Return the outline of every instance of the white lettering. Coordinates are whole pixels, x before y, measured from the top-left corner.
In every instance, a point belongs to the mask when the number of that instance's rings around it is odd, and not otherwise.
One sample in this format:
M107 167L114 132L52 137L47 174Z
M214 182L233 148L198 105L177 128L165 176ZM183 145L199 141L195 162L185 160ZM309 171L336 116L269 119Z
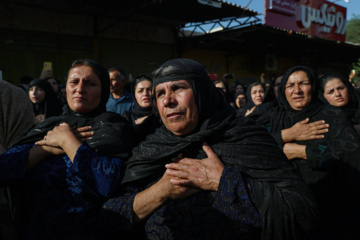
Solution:
M300 15L299 13L301 25L305 28L310 28L313 23L317 23L321 25L326 25L322 28L324 32L330 32L330 29L336 25L335 33L340 34L345 34L346 24L346 20L341 12L337 12L334 6L330 7L325 3L320 6L320 9L312 8L304 5L300 5Z

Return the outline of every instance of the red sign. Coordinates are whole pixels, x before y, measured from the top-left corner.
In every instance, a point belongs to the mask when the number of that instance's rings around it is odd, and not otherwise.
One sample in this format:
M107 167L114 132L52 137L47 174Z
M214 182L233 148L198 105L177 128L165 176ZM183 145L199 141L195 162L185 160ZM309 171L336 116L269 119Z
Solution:
M346 8L325 0L265 0L265 24L271 26L281 28L311 35L330 39L338 41L345 41L346 21Z

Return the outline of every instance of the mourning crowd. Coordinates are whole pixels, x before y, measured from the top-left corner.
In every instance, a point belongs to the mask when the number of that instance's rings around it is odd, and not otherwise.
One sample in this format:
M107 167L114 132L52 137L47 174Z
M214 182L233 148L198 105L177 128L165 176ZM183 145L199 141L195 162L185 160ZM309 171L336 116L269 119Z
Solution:
M295 66L267 81L261 76L259 80L247 86L239 82L229 83L228 78L211 80L207 71L200 63L190 59L180 58L166 61L149 75L143 73L127 83L125 70L115 67L107 69L101 63L87 59L75 60L70 67L65 86L54 77L52 70L43 70L38 79L29 79L27 84L16 85L0 80L0 203L7 210L9 218L5 219L4 208L0 213L0 239L91 239L284 239L332 239L337 240L360 239L360 93L351 80L354 75L346 76L336 72L318 73L308 66Z

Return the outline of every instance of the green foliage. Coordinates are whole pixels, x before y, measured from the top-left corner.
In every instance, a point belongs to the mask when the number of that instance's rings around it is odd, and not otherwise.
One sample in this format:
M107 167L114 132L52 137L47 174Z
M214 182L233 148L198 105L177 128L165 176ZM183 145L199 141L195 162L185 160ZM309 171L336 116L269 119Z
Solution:
M360 57L357 62L352 64L353 68L354 69L356 74L355 75L352 79L352 82L355 82L357 86L359 86L359 82L360 66Z
M346 33L346 41L354 43L360 43L360 15L353 14L352 18L347 22Z

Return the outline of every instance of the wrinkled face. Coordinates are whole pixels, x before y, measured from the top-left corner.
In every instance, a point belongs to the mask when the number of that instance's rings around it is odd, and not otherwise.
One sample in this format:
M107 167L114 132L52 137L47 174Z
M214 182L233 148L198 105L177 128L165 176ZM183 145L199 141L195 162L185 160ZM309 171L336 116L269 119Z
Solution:
M222 89L226 94L227 90L224 83L223 82L219 82L215 84L215 87L218 88Z
M253 87L252 86L251 93L251 97L254 104L256 106L261 104L264 98L264 94L265 94L263 87L261 85L257 85Z
M240 92L244 92L243 86L241 85L237 85L235 89L235 93Z
M113 93L118 93L123 91L125 83L125 79L123 79L120 73L116 70L109 72L110 82L110 92Z
M67 101L70 108L74 111L80 113L86 113L91 111L98 107L101 99L101 84L100 80L97 75L93 72L92 68L88 66L80 66L74 68L70 70L66 86L66 91Z
M281 82L282 78L282 76L280 76L276 78L274 85L274 93L277 100L278 97L278 92L279 86Z
M51 79L47 79L47 81L51 86L54 92L57 93L59 90L59 86L56 80L52 78Z
M337 107L343 107L347 105L349 101L349 96L347 88L343 82L339 79L338 78L334 78L326 83L324 90L324 94L323 94L325 98L329 103L330 104Z
M285 92L286 98L291 107L296 110L300 110L310 104L311 100L311 84L309 79L307 75L304 71L298 71L291 74L288 79L285 88Z
M241 94L237 96L236 101L235 101L238 108L241 108L245 106L246 104L246 98L244 94Z
M185 80L179 80L177 81L173 81L167 82L157 85L155 91L155 95L157 102L157 107L160 114L162 120L167 129L169 129L173 134L181 136L186 135L193 131L197 125L198 121L198 110L190 83Z
M29 97L32 103L37 104L42 103L44 100L46 95L44 90L40 87L36 86L33 86L29 88Z
M152 84L150 81L144 80L143 80L136 85L135 92L135 97L137 102L141 107L146 108L151 107L152 105Z

